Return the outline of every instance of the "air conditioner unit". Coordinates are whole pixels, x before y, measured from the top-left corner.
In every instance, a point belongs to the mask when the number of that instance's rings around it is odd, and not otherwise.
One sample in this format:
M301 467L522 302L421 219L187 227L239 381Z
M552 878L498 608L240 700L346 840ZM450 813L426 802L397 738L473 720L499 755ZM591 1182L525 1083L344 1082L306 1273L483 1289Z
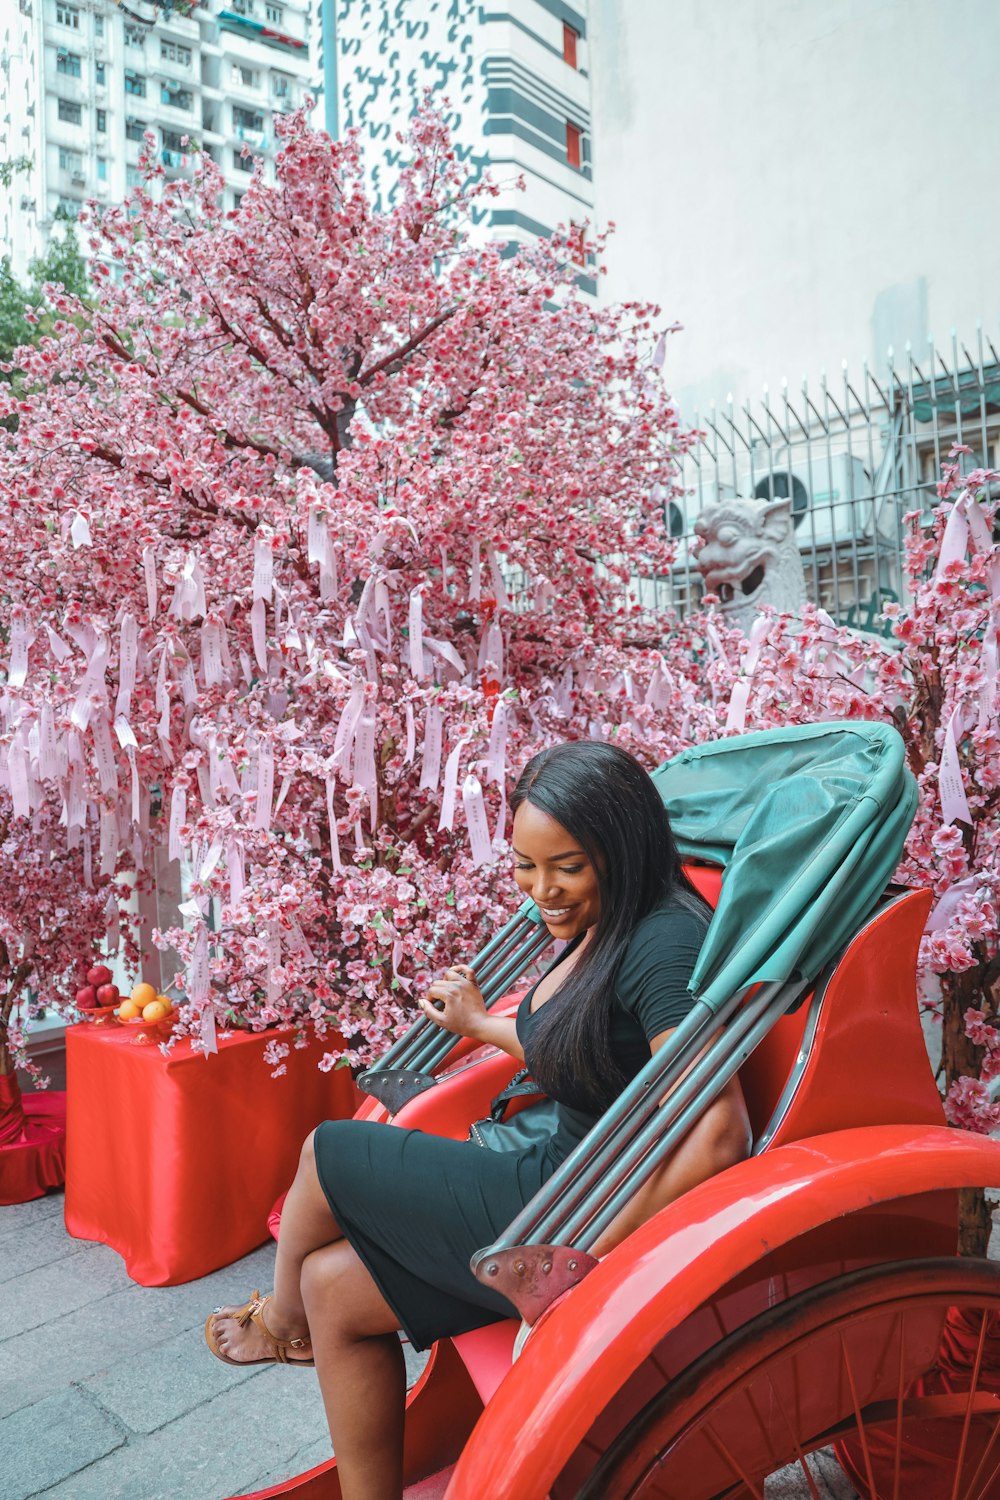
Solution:
M74 171L72 174L72 181L76 184L81 186L86 184L87 178L85 173L81 171Z
M829 455L819 452L810 457L795 455L787 465L773 461L769 472L757 478L747 494L759 501L790 497L799 549L809 550L816 546L834 546L872 538L878 528L876 502L871 478L859 460L847 454Z

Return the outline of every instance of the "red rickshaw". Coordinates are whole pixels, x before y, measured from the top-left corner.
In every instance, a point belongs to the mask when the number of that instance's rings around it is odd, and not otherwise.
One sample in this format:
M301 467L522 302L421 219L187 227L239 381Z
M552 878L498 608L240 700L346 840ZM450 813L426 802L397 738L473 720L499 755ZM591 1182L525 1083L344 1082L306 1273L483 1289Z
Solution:
M687 751L655 773L691 876L717 909L693 982L693 1013L501 1238L474 1257L475 1274L502 1290L523 1316L436 1344L407 1402L406 1467L410 1500L764 1500L767 1477L797 1464L805 1492L820 1500L808 1455L829 1448L866 1500L992 1500L1000 1495L1000 1267L956 1255L956 1189L1000 1186L1000 1142L947 1127L920 1026L915 981L917 949L930 907L929 892L889 887L917 801L898 734L883 725L850 722L747 735ZM516 1068L511 1057L446 1035L422 1018L359 1083L371 1096L358 1114L463 1139ZM598 1262L587 1249L723 1085L738 1070L754 1128L754 1155L674 1201ZM549 941L530 902L472 962L487 998L504 1012L517 1005L510 989ZM337 1500L335 1459L258 1495Z

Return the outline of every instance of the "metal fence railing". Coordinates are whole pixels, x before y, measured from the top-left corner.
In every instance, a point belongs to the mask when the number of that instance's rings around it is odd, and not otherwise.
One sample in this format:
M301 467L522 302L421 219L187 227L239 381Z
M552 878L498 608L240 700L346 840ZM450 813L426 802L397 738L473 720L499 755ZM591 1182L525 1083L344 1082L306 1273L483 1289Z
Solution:
M865 363L856 379L846 367L836 381L824 378L793 393L785 383L777 396L766 391L759 402L730 403L691 420L704 437L686 458L683 477L686 493L667 502L667 520L679 547L669 576L635 580L639 601L649 608L672 608L683 614L701 599L701 582L691 546L698 514L709 505L731 498L758 499L791 496L796 535L805 573L807 595L840 623L880 632L883 603L906 597L902 563L904 516L915 509L929 517L936 500L935 486L952 445L962 443L974 450L960 460L964 469L996 466L1000 447L1000 357L990 338L981 330L972 350L953 339L947 354L930 344L922 355L908 348L901 360L889 357L885 371L877 376Z

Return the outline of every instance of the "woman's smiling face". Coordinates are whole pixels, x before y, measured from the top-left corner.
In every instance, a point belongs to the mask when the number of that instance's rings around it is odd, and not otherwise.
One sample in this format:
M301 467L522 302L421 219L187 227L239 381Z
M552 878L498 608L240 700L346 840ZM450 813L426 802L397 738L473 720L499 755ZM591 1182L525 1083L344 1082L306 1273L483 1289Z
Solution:
M512 842L515 859L515 876L519 889L533 899L539 907L546 925L554 937L567 940L592 927L597 921L600 908L598 873L578 843L563 826L529 801L523 801L514 816Z

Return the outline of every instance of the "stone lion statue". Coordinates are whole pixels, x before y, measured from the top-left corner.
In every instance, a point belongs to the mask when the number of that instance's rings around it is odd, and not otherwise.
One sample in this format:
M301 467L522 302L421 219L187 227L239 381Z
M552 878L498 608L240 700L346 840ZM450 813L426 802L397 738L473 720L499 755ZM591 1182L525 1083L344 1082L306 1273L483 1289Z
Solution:
M800 610L806 599L804 571L795 537L790 496L760 503L744 499L726 500L704 508L695 525L695 533L704 540L695 560L707 592L717 595L728 622L748 632L762 605L769 604L780 610Z

